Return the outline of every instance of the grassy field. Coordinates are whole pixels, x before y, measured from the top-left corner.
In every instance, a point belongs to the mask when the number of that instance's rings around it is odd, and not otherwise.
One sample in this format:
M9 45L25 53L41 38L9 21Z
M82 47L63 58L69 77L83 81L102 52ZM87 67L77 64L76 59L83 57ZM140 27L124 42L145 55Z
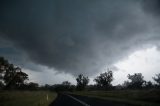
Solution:
M119 90L115 91L81 91L77 92L79 91L74 92L74 94L82 95L86 96L99 98L104 99L111 101L115 101L120 102L127 103L135 105L146 106L160 106L160 90L124 90L118 91Z
M57 94L53 92L45 91L0 91L0 106L47 106L56 98ZM46 99L48 98L48 100ZM48 97L47 96L48 94Z

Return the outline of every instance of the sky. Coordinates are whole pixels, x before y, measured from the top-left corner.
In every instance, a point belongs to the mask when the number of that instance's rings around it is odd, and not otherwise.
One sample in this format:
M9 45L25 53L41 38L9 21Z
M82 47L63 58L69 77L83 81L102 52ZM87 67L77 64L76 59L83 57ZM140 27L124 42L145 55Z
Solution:
M42 84L51 84L60 83L63 81L67 80L75 84L76 83L75 78L78 74L83 74L91 78L90 83L94 83L92 79L109 68L114 72L114 79L113 84L117 84L121 83L125 80L127 80L127 74L139 73L139 72L143 74L146 80L151 80L154 75L160 72L158 69L160 68L160 50L160 29L160 0L85 0L36 0L32 1L26 0L0 0L0 56L4 57L16 65L21 67L29 76L30 80Z

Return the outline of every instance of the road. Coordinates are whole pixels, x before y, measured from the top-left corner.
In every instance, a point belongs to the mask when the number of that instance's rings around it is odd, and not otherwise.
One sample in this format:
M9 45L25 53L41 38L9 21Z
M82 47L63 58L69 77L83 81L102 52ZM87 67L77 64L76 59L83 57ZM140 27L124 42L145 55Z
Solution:
M54 102L49 105L52 106L134 106L132 105L121 103L108 101L106 100L100 99L89 97L76 95L64 94L58 94L58 96Z

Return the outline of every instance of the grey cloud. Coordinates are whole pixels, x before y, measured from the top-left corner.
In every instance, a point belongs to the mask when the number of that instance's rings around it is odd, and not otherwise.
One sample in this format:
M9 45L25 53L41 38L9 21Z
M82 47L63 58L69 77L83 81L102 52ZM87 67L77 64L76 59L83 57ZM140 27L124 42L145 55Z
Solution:
M143 0L141 4L142 4L142 8L147 12L151 14L151 15L158 16L160 15L160 1L158 0L150 1L152 0Z
M148 8L152 7L147 3L142 2L138 0L119 0L115 1L111 0L47 0L38 0L30 1L24 0L6 1L8 0L1 2L0 11L1 9L0 18L0 25L1 37L13 42L15 46L24 52L34 63L44 65L49 67L54 68L60 72L67 72L76 75L80 73L84 73L90 75L94 74L99 71L104 67L111 65L115 62L123 58L127 55L135 50L140 49L144 45L150 43L155 44L154 38L159 38L158 34L157 36L158 31L152 28L158 28L160 27L154 24L159 20L154 20L147 16L150 14L145 12L151 12L155 10Z

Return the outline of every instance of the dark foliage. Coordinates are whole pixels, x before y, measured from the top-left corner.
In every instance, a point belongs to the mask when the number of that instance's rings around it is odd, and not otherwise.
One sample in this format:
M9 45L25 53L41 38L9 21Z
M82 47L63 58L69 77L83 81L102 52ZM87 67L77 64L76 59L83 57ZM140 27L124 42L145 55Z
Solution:
M160 72L158 75L157 73L155 77L153 77L153 80L158 84L156 85L160 86Z
M0 78L1 82L4 86L5 89L15 89L22 88L22 86L24 86L25 81L28 80L28 75L20 70L22 69L18 67L13 65L14 64L11 64L6 60L2 57L0 57Z
M99 87L97 88L103 89L107 89L111 88L112 84L111 83L113 80L113 75L112 71L108 70L107 72L101 74L94 79L94 81L95 81L97 86Z
M141 73L136 73L133 75L128 74L128 79L132 81L130 83L129 81L128 87L134 89L141 89L143 85L145 82L144 78Z
M89 78L84 76L85 75L81 74L76 78L77 84L77 90L84 90L87 85L89 82Z

